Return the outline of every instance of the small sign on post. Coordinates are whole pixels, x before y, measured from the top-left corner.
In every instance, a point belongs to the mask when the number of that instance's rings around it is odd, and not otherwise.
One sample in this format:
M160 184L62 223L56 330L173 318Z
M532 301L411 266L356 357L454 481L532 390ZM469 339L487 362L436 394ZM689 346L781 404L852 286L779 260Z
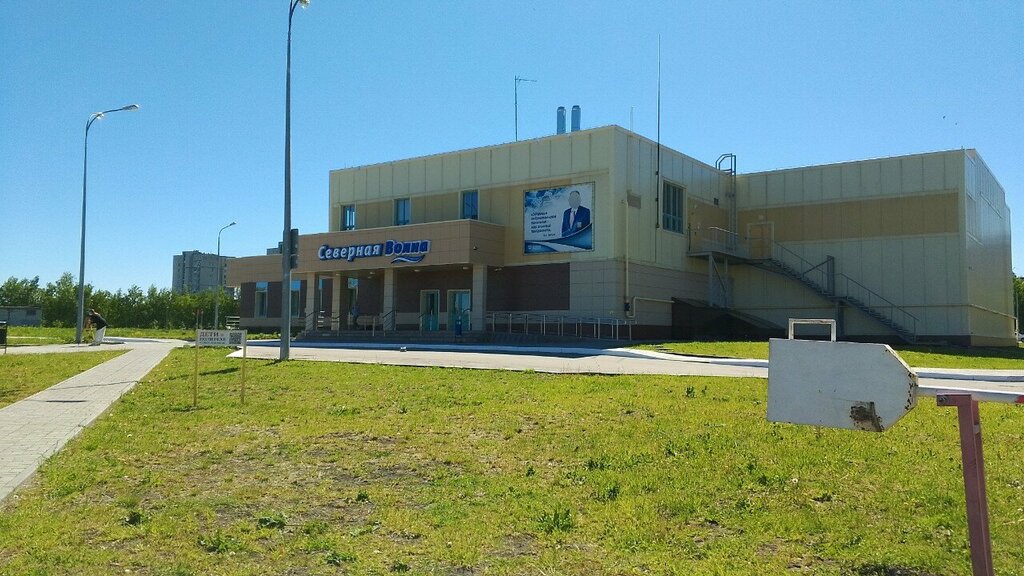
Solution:
M196 337L196 344L195 369L193 381L193 408L197 407L198 376L199 362L199 347L241 347L243 353L242 357L240 398L243 406L245 402L246 359L247 355L247 332L243 330L197 330Z

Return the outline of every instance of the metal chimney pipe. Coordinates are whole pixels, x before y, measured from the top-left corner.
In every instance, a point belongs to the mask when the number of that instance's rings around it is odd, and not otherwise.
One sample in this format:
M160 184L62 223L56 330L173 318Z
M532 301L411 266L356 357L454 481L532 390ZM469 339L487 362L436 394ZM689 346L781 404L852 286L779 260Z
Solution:
M581 109L579 105L574 105L571 110L571 132L580 131Z
M556 134L564 134L566 131L566 110L564 106L560 106L557 108L556 123Z

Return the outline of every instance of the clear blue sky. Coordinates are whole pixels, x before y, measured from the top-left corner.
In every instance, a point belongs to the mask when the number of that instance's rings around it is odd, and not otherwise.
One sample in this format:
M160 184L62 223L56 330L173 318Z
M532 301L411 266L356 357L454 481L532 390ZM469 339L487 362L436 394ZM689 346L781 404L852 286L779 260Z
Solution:
M582 105L584 127L628 123L633 106L637 133L656 135L657 37L662 36L662 143L707 162L734 151L742 172L964 147L977 148L1006 190L1014 221L1014 269L1024 272L1024 2L499 2L366 2L315 0L295 17L293 48L293 222L304 234L328 229L328 170L504 142L513 139L513 78L516 74L539 80L520 89L520 138L553 133L556 106ZM235 219L239 225L223 232L224 255L259 255L279 241L282 227L284 88L287 0L102 1L0 2L0 279L39 276L44 283L78 269L83 130L90 113L138 102L140 112L111 114L90 131L87 282L108 290L170 286L172 256L186 250L215 251L217 229Z

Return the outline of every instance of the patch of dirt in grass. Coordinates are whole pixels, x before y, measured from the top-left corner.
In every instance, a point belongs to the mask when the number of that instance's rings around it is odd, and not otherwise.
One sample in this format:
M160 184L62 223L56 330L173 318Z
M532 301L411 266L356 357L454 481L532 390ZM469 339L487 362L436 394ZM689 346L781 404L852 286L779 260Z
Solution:
M503 538L501 546L489 555L499 558L513 558L539 555L535 549L536 545L536 537L530 534L512 534Z
M848 574L856 576L943 576L940 574L926 571L915 568L885 564L869 563L853 568Z

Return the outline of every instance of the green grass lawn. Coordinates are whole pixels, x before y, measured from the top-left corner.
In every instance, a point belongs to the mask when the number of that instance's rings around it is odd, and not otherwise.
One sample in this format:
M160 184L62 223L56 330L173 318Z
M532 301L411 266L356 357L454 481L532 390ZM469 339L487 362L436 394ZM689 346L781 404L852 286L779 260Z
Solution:
M935 368L1012 369L1024 370L1024 347L1010 348L967 348L955 347L898 345L893 347L910 366ZM768 359L768 341L734 341L708 342L694 341L692 342L666 342L655 344L640 344L638 348L664 351L679 354L719 357Z
M35 481L0 509L0 574L432 574L446 575L507 574L734 574L967 575L970 569L955 413L926 400L891 431L873 434L766 423L766 382L756 379L565 375L302 362L249 361L247 405L238 404L239 362L213 349L201 351L200 409L190 410L193 351L177 350L106 415L45 465ZM1000 575L1024 575L1024 473L1024 408L988 403L982 407L995 567Z
M0 354L0 408L29 396L102 363L123 353L123 351L105 351L57 354Z

